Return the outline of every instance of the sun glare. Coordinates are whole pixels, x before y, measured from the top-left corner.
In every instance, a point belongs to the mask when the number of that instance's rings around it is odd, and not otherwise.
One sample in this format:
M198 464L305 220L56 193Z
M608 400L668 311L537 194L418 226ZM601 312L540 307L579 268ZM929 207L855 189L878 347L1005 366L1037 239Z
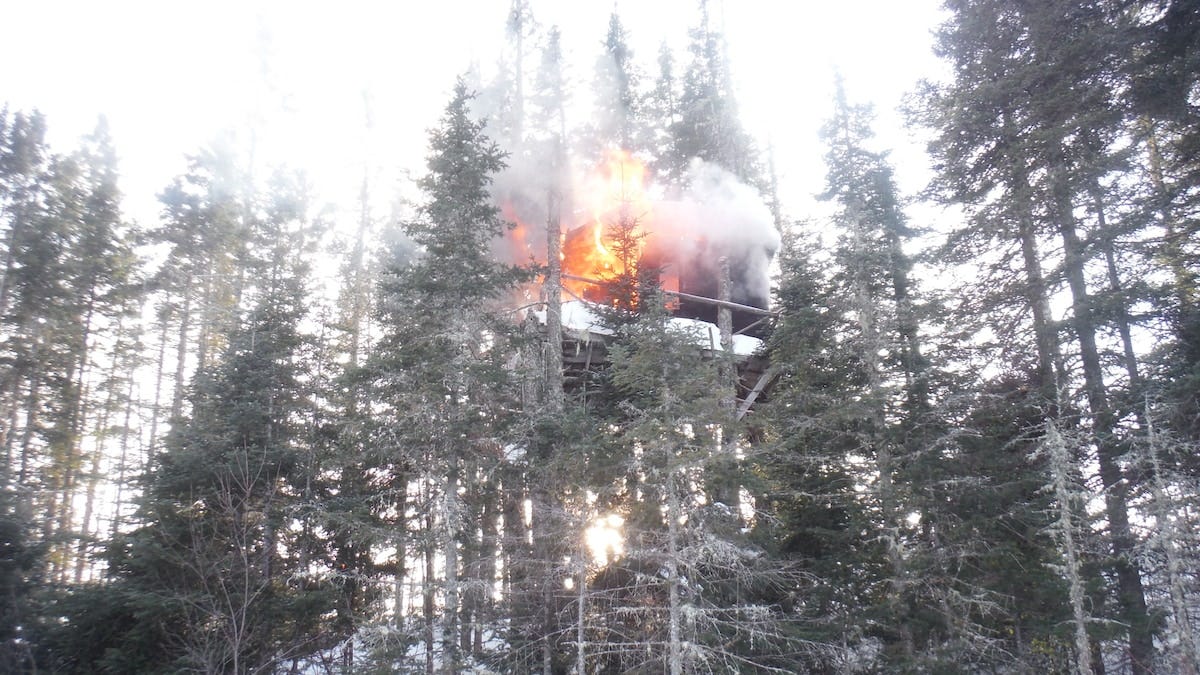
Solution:
M595 565L602 567L623 554L624 550L624 537L622 528L624 523L624 518L616 514L609 514L605 516L597 517L585 531L585 542Z

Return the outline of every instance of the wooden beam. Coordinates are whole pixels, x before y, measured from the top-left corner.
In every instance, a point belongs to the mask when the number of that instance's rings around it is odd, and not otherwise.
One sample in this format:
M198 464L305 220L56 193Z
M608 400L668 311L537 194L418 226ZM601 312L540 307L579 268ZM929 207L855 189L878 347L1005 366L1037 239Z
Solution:
M740 420L746 415L756 399L770 382L778 375L778 371L776 367L772 366L762 373L756 384L743 401L736 414L736 419Z

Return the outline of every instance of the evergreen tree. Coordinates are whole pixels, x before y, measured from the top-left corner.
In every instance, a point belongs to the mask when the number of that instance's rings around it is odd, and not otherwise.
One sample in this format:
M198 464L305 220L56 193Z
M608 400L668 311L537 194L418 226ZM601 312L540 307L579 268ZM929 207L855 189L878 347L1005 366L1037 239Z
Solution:
M484 624L460 619L483 609L477 605L491 597L491 580L469 564L483 559L491 543L480 539L480 532L495 532L495 524L472 519L470 497L496 488L488 484L501 458L517 392L507 366L514 325L493 304L519 278L515 270L492 260L490 243L505 227L488 194L492 176L504 166L502 152L484 133L484 124L473 120L468 109L473 96L460 79L438 127L431 133L428 173L419 183L428 199L416 219L404 224L404 232L419 251L414 259L396 244L385 262L379 295L382 335L368 367L374 398L382 408L377 416L391 440L385 446L397 468L412 470L404 479L413 485L412 548L423 557L424 618L423 637L428 673L438 661L445 672L456 672L466 661L462 646L479 644L468 631L483 631ZM478 594L468 591L476 581L487 590ZM439 575L434 556L442 561Z
M690 60L682 76L677 106L678 118L672 128L674 156L662 159L669 176L682 176L692 159L698 158L728 170L745 183L758 186L763 182L756 149L752 139L741 125L724 38L718 27L713 26L706 0L699 0L700 22L688 32L691 40L688 48Z
M1120 134L1121 116L1114 97L1117 49L1126 28L1123 13L1107 2L1090 3L1051 3L1028 7L1003 3L951 3L952 15L939 37L939 48L956 66L956 81L927 97L929 115L941 132L932 149L943 162L941 185L981 216L976 233L958 232L950 240L961 253L979 233L1019 247L1025 268L1025 301L1019 308L1031 314L1038 357L1037 384L1052 416L1078 406L1086 410L1093 431L1112 549L1111 568L1116 575L1121 620L1128 626L1128 655L1135 674L1154 671L1153 629L1141 575L1134 553L1136 542L1130 519L1131 484L1120 462L1122 437L1100 339L1107 324L1097 305L1095 287L1087 280L1094 254L1086 239L1102 241L1111 234L1102 230L1103 197L1096 187L1115 166L1112 143ZM1072 301L1070 327L1081 369L1069 372L1057 346L1059 341L1049 309L1050 292L1043 271L1050 236L1062 247L1062 277ZM1084 394L1080 402L1060 398L1078 381ZM1113 295L1119 325L1129 315L1119 295ZM1079 218L1079 204L1092 203L1094 223ZM1126 371L1136 374L1135 364L1127 359ZM1119 279L1110 275L1109 286L1119 286Z
M38 544L34 530L34 521L25 497L21 494L9 471L10 467L5 463L0 486L0 627L0 668L12 673L25 672L33 661L30 643L31 628L38 622L39 607L35 603L36 584L41 575L41 566L44 553Z
M681 155L676 145L676 140L674 135L678 118L679 85L674 56L668 45L664 43L660 45L657 62L658 67L654 87L647 95L645 103L648 116L658 123L649 126L647 142L648 148L654 159L653 165L657 173L670 183L677 185L683 182L683 170L687 167L680 162Z
M51 632L52 656L65 668L129 672L172 672L182 669L230 672L259 672L305 656L326 646L316 620L333 604L319 569L326 563L302 554L309 546L296 519L305 476L306 419L311 405L306 385L305 338L299 329L305 313L304 285L311 234L298 196L278 182L259 229L261 239L252 251L257 274L252 311L220 342L228 346L197 375L191 390L191 414L172 428L165 451L148 473L136 518L140 526L109 549L111 581L62 606L71 624L89 626L97 643L88 647Z
M852 361L835 344L848 329L849 310L843 296L829 283L829 261L818 253L818 247L793 231L786 234L779 256L780 274L774 305L781 315L767 342L767 355L779 375L768 401L758 409L767 450L754 458L753 467L760 478L753 494L757 507L772 516L756 523L755 536L774 556L798 566L808 577L809 582L783 591L779 601L799 617L802 637L816 644L841 645L853 654L863 639L856 615L881 574L877 552L865 532L871 531L870 513L854 487L862 481L845 443L838 440L837 411L844 388L857 380ZM802 661L813 672L835 671L846 656L832 651Z
M902 514L916 507L910 495L920 490L913 480L917 472L900 473L900 465L913 465L912 459L927 449L919 430L928 407L926 366L921 355L908 280L909 263L901 247L909 234L889 168L882 157L864 147L870 136L869 111L849 106L839 81L834 116L823 132L829 147L826 159L828 168L827 191L821 196L836 200L839 208L835 220L841 232L834 256L838 268L833 281L848 299L848 309L854 318L846 337L847 356L855 362L857 373L842 391L858 401L850 419L859 418L858 445L850 450L873 462L873 510L877 513L880 542L888 571L884 577L889 588L882 612L896 618L880 623L898 626L896 634L883 639L904 658L914 659L920 626L905 617L912 616L910 579L918 576L911 560L916 541L905 525ZM898 355L897 370L883 360L886 354ZM891 401L902 397L905 409L895 410ZM898 429L891 420L901 419Z
M1124 90L1127 115L1136 119L1134 129L1142 150L1141 217L1161 230L1161 237L1151 243L1155 265L1167 272L1156 313L1169 325L1172 339L1158 350L1151 365L1154 377L1170 390L1172 416L1168 423L1192 439L1199 437L1200 386L1200 301L1197 282L1200 277L1200 252L1197 248L1197 208L1200 204L1200 192L1196 189L1200 166L1196 159L1200 141L1197 105L1187 97L1195 91L1200 53L1197 46L1200 24L1190 2L1164 0L1134 3L1131 13L1137 20L1124 40L1109 46L1118 51L1129 86Z
M607 148L617 148L633 153L644 149L646 130L641 88L641 74L634 60L633 52L628 42L628 33L615 11L610 17L601 55L597 59L593 83L594 111L594 125L589 131L589 155L597 159L603 156Z
M70 377L62 393L67 412L60 422L51 452L55 460L51 479L57 492L57 530L64 535L75 530L74 500L77 494L88 492L92 479L85 468L85 442L95 443L89 463L96 465L103 448L102 437L86 438L94 423L112 410L115 397L108 397L107 405L97 392L112 386L109 376L112 356L97 348L98 337L127 319L139 291L132 242L137 233L122 222L115 156L103 118L83 149L75 154L61 169L69 179L59 189L62 201L56 203L61 217L69 218L70 239L66 253L71 276L65 286L72 292L68 302L69 324L64 336L76 360L69 368ZM70 552L63 543L53 558L60 579L73 567L81 573L85 562L81 557L72 565ZM86 531L90 514L80 524ZM83 550L83 538L77 550Z
M174 387L169 418L176 418L184 414L186 383L192 368L203 369L211 356L220 349L223 337L234 324L247 272L244 256L239 250L247 241L243 183L230 148L226 144L218 143L190 158L188 171L175 179L160 196L163 207L163 224L149 232L150 241L168 246L167 258L151 283L161 293L160 311L163 316L173 318L176 332L174 348Z

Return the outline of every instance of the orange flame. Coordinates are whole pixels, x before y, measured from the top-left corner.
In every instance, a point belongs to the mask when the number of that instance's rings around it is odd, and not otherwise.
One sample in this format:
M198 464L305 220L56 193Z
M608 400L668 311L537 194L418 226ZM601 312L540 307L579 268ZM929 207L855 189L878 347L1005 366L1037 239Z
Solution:
M647 194L647 169L645 164L624 150L612 150L607 153L594 174L584 185L585 198L590 202L591 223L567 233L562 250L562 267L565 274L604 280L626 272L627 264L640 258L640 243L651 217L650 200ZM565 278L564 286L577 296L595 298L599 291L593 284ZM630 251L617 251L610 245L618 229L629 228L636 250ZM590 229L590 236L582 236L584 227Z
M604 281L626 272L628 264L636 264L642 257L647 235L654 230L652 200L648 193L649 172L645 164L625 150L610 150L575 192L586 216L573 222L564 219L560 252L561 270L566 275ZM532 228L518 218L517 209L509 202L501 205L504 217L517 225L506 236L505 246L515 262L527 261L535 253L529 235L541 228ZM564 301L574 297L600 301L604 292L597 285L575 279L563 278ZM670 290L679 290L678 272L673 269L666 269L661 282Z

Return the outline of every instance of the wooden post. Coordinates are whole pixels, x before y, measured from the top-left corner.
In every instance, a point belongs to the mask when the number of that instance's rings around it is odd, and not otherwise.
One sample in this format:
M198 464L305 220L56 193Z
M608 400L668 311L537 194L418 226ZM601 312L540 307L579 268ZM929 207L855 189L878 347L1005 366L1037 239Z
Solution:
M732 352L732 337L733 331L731 291L731 276L729 262L727 257L721 256L718 261L719 270L718 287L718 299L724 304L718 305L718 319L717 324L720 332L721 348L727 352Z
M564 404L561 308L562 298L562 281L560 256L561 240L561 196L556 188L551 188L547 195L548 209L547 232L547 271L544 286L547 314L546 324L548 341L546 359L546 373L547 407L553 413L561 412Z
M718 299L722 304L717 305L717 326L719 331L721 352L719 356L719 376L722 381L721 386L727 387L726 396L721 403L729 412L731 422L735 411L738 377L733 356L733 330L731 292L731 277L728 257L721 256L718 260ZM724 442L728 449L732 449L733 445L727 437Z
M732 509L736 518L739 513L740 483L736 478L737 470L735 432L738 373L734 362L733 345L733 330L730 265L727 256L718 258L718 299L721 304L717 304L717 326L719 331L721 351L717 354L719 386L725 390L720 404L727 414L723 424L720 454L709 470L716 474L709 482L714 499Z

